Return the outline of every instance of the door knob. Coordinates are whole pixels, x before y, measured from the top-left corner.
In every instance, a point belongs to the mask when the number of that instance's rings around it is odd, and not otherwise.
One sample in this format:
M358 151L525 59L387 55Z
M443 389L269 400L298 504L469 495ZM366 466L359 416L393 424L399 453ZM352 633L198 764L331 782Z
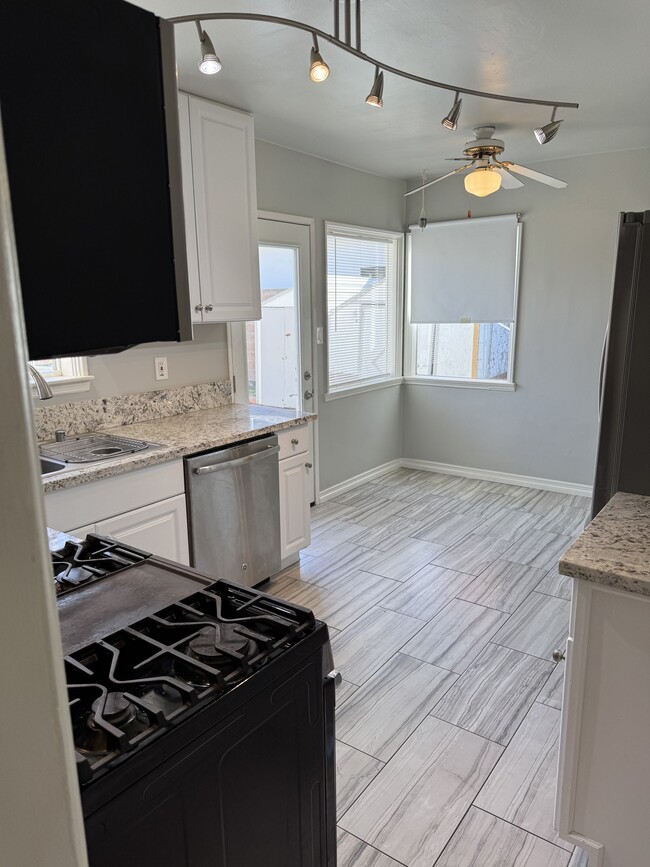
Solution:
M304 399L307 400L311 399L313 396L313 392L309 390L306 390L304 393Z

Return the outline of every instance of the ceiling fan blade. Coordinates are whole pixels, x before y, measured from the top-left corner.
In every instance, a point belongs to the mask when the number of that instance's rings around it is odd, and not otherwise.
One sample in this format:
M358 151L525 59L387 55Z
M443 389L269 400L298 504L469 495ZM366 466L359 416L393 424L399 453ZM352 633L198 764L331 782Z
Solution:
M421 191L432 185L468 168L474 165L473 161L448 173L440 177L421 185L415 189L411 190L404 194L405 197Z
M506 168L501 168L494 165L493 170L499 173L502 179L502 188L507 189L513 189L521 187L525 185L520 181Z
M561 180L541 173L520 165L509 162L502 161L504 166L511 171L534 180L556 188L567 188L567 183Z

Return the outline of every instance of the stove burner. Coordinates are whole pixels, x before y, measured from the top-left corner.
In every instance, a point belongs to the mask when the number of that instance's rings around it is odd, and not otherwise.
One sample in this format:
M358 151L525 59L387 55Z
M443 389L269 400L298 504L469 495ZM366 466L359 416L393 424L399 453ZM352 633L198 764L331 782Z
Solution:
M257 649L255 643L244 635L237 632L234 624L216 623L200 630L199 634L188 643L189 655L210 665L216 665L230 654L238 654L246 658L254 655Z
M132 566L147 559L150 555L122 545L112 540L89 534L85 540L78 542L68 541L61 550L51 553L57 595L70 591L83 584L89 583Z
M148 714L133 704L122 692L114 691L96 699L92 704L90 713L77 741L77 748L83 752L98 755L108 753L115 748L117 741L126 737L131 738L150 727ZM116 733L110 730L108 726L120 730Z

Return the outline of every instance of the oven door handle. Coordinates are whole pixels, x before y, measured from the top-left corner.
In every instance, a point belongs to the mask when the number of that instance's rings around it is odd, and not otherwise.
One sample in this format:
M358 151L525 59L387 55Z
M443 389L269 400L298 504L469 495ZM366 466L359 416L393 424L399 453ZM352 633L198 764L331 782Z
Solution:
M341 676L339 671L335 669L326 674L323 680L324 726L325 748L325 809L326 813L325 828L326 867L336 867L337 863L336 798L336 750L335 727L335 694L337 685L341 682Z
M203 475L222 470L240 467L260 459L265 458L278 453L280 449L277 445L268 447L264 450L244 457L227 460L208 466L202 466L193 469L193 473L197 475Z

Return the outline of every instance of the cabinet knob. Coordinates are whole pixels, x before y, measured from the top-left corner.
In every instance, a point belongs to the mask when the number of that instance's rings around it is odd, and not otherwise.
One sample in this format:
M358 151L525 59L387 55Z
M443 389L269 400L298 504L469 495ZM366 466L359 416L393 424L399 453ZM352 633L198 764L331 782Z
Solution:
M299 440L296 438L292 438L291 440L291 444L294 445L294 446L299 444Z
M565 655L561 649L557 649L552 652L552 657L555 662L559 662L565 659Z
M204 309L202 304L196 304L194 308L196 312L200 312Z
M306 461L305 466L307 469L311 469L313 465L311 462L307 462Z
M211 304L206 304L204 308L206 312L211 312L213 309L213 305Z

